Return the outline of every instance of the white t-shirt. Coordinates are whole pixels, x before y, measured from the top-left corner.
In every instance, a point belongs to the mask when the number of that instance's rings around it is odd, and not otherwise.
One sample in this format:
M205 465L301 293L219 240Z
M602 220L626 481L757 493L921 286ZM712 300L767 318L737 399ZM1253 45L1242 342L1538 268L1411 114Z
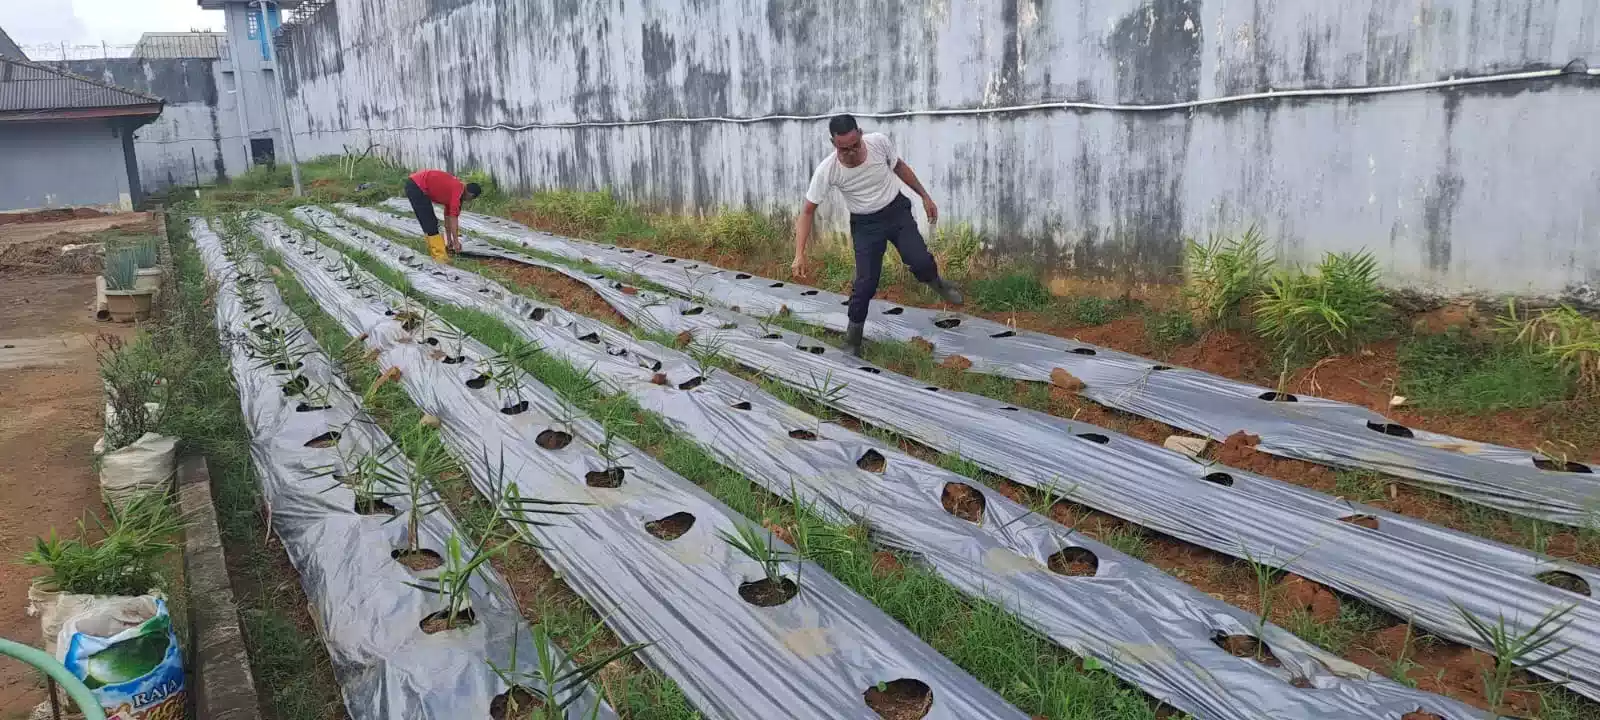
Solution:
M862 164L852 168L843 166L839 161L836 153L830 153L816 168L805 196L809 202L820 205L826 197L830 188L837 188L843 196L848 211L853 214L866 214L883 210L900 192L901 183L893 170L900 160L890 139L881 133L871 133L862 135L867 157Z

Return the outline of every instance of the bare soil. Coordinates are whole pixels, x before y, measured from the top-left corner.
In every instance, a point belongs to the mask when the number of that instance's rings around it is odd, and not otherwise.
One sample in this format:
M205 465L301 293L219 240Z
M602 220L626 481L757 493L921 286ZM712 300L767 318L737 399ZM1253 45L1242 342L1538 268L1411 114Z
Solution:
M0 273L0 509L0 618L0 636L35 646L41 645L39 619L24 615L27 589L37 570L15 563L37 537L55 530L71 534L86 512L100 512L99 488L91 450L101 432L103 400L93 342L99 332L127 336L131 328L98 323L92 318L95 283L91 276L73 275L25 277ZM28 709L46 698L33 671L15 662L0 663L0 715Z
M985 499L980 491L968 485L952 482L945 485L941 494L941 502L945 510L951 514L973 523L982 524L986 503Z
M784 578L776 582L766 578L754 581L742 583L738 590L740 596L748 603L763 607L771 607L783 604L792 598L798 591L798 587L792 579Z
M926 716L931 710L933 702L932 691L924 682L911 679L901 679L882 684L882 689L876 686L867 689L864 694L865 701L869 708L886 720L918 720Z
M423 572L436 569L443 565L443 559L435 552L426 549L414 551L397 551L394 555L395 560L412 571Z

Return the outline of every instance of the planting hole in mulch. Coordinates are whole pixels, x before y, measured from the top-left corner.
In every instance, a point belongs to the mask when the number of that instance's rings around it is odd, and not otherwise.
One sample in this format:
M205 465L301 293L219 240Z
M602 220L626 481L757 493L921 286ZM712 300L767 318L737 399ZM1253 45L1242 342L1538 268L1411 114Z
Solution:
M677 262L677 258L666 258L661 261L665 264L673 264Z
M559 450L565 448L572 440L572 436L568 433L563 431L547 429L540 432L536 437L536 444L540 447L547 450Z
M1107 444L1109 441L1109 437L1105 435L1097 433L1082 433L1077 435L1077 437L1085 440L1099 444Z
M780 582L774 582L767 578L763 578L759 580L741 583L738 592L742 599L751 604L763 607L772 607L784 604L795 596L799 590L797 584L789 578L782 578Z
M299 361L295 361L292 365L288 363L282 362L275 363L273 367L276 371L286 372L295 369L299 369L303 367L303 362Z
M465 382L466 386L471 389L482 389L487 386L491 379L490 375L482 374L470 379Z
M1379 530L1379 521L1376 516L1364 514L1355 514L1339 518L1340 521L1351 524L1374 530Z
M782 288L785 284L782 282L775 282L768 286L771 288Z
M817 439L817 434L809 430L801 429L797 429L789 432L789 436L793 439L812 441Z
M309 380L302 376L296 376L281 386L284 396L292 396L300 394L309 388Z
M443 631L471 626L476 622L475 614L471 608L465 608L455 614L452 620L447 610L442 610L426 616L419 624L423 632L427 634L434 634Z
M962 483L951 482L944 485L941 495L941 503L944 509L951 514L976 524L981 524L986 506L986 498L982 493L972 486Z
M998 339L1014 337L1016 333L1010 330L1000 332L990 335L991 338Z
M815 355L821 355L825 353L825 348L820 345L815 345L811 346L798 346L798 348Z
M1149 368L1153 371L1167 371L1173 369L1171 366L1160 365L1156 365Z
M1062 549L1048 558L1048 568L1058 574L1077 577L1092 577L1098 573L1098 558L1093 552L1085 548L1072 546L1062 548Z
M885 720L919 720L927 716L933 705L932 690L927 684L915 679L902 678L868 688L863 696L868 707Z
M882 372L880 369L868 366L863 366L857 369L865 372L876 375Z
M1401 716L1401 720L1448 720L1445 716L1425 711L1420 709L1407 713Z
M506 692L496 696L491 700L490 713L491 720L521 720L528 717L527 711L536 711L544 709L545 703L540 698L521 686L514 686Z
M700 306L696 306L680 311L680 314L684 316L694 316L702 314L704 312L704 308Z
M741 401L730 406L732 408L737 410L748 411L752 409L752 404L748 401Z
M354 510L357 514L367 516L381 515L388 516L398 516L398 510L381 499L371 498L363 498L358 496L354 505Z
M1258 398L1265 401L1274 402L1298 402L1298 398L1292 394L1273 391L1270 391L1259 394Z
M447 356L442 359L442 363L451 365L463 363L467 359L465 355L460 355L456 356Z
M880 474L884 472L886 464L886 459L882 454L873 449L869 449L859 457L856 463L857 467L865 471Z
M440 340L435 337L427 337L424 341L427 345L436 347L440 344Z
M1224 472L1213 472L1204 476L1203 479L1208 482L1226 487L1231 487L1234 483L1234 479L1232 475Z
M547 314L547 310L544 308L534 308L529 315L529 319L538 322L542 322L545 318Z
M933 386L925 386L923 389L926 391L935 392L939 392L940 388Z
M696 376L678 385L678 389L686 391L696 388L704 382L704 378L700 376Z
M599 488L619 488L625 476L624 468L614 467L601 471L591 471L585 474L585 481L588 486Z
M1097 351L1091 348L1084 347L1074 348L1070 353L1088 356L1093 356L1097 354Z
M1545 471L1592 474L1592 469L1585 464L1569 461L1559 461L1541 457L1534 457L1533 462L1537 468Z
M1405 426L1393 423L1381 423L1370 421L1366 423L1368 429L1377 432L1394 437L1407 438L1414 438L1413 432Z
M804 296L814 296L818 295L820 291L814 289L812 290L808 290L801 293Z
M443 563L442 557L434 551L425 549L417 550L394 550L391 554L392 558L409 569L419 572L431 570L441 567Z
M1281 662L1272 654L1270 647L1260 642L1255 637L1248 635L1226 635L1219 633L1212 636L1213 643L1236 657L1252 659L1269 666L1276 667L1281 666Z
M327 448L335 446L340 438L340 433L336 431L328 431L309 440L304 445L305 447L318 448Z
M695 522L695 518L692 514L685 512L677 512L657 520L646 523L645 528L649 534L661 540L670 541L677 539L690 530Z
M738 273L734 276L736 280L744 280L751 279L751 275L743 273Z
M1586 596L1591 596L1591 589L1587 581L1582 577L1570 572L1556 570L1537 574L1535 578L1544 584L1564 590Z
M958 318L944 318L934 322L935 326L941 329L952 329L959 326L962 321Z
M325 410L331 408L331 405L314 405L303 402L296 405L296 412L308 412Z
M501 413L507 415L516 415L525 412L529 409L530 405L529 401L523 400L513 404L502 408Z
M899 315L904 313L904 308L900 307L892 307L882 312L882 314L887 315Z
M1020 412L1020 408L1015 407L1011 406L1005 406L1005 407L998 408L1002 411L1013 412Z
M589 333L577 338L581 341L599 345L600 339L597 333Z
M772 333L768 333L762 336L761 339L770 340L781 340L783 337L783 335L779 333L774 332Z

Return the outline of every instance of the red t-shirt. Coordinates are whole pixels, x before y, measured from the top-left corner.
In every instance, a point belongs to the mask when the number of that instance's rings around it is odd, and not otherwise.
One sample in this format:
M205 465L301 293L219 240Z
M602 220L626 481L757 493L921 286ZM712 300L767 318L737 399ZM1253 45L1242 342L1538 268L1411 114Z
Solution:
M445 207L445 217L459 217L461 210L461 199L466 187L462 181L445 171L433 169L423 169L409 176L430 200Z

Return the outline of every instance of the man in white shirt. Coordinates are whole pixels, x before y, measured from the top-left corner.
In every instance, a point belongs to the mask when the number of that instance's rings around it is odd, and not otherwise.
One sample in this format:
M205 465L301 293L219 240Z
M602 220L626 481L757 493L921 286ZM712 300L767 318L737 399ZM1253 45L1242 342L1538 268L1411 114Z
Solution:
M791 268L797 278L805 275L804 256L817 208L831 189L839 190L849 211L856 270L852 283L844 348L850 355L861 355L864 326L871 299L878 288L886 246L891 242L915 277L933 288L948 303L961 305L962 295L939 277L937 266L920 233L908 199L901 191L901 182L920 197L931 226L937 222L939 210L910 167L899 158L891 141L883 133L863 134L852 115L838 115L828 123L835 151L820 163L813 174L796 226L795 255Z

